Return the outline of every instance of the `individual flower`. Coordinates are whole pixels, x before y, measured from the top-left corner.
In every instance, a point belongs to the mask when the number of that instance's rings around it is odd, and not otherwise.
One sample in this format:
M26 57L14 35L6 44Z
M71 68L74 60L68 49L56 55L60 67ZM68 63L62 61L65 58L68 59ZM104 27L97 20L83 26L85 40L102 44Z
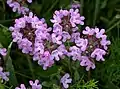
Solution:
M0 78L2 81L0 82L3 82L3 80L8 81L9 81L8 75L9 77L9 72L3 72L3 68L1 66L0 68Z
M0 53L2 56L6 56L7 52L6 48L0 48Z
M29 81L30 86L30 89L38 89L42 89L42 85L40 83L39 85L39 80L35 80L35 84L33 81ZM16 87L15 89L29 89L29 88L26 88L24 84L21 84L20 87Z
M81 38L77 40L75 40L76 45L81 48L82 51L85 51L88 44L88 40L86 39Z
M52 18L51 21L53 24L53 34L56 34L56 38L55 35L53 39L54 43L60 44L56 41L55 43L54 39L58 39L58 37L62 36L62 38L59 38L59 41L63 41L61 42L63 43L71 39L71 34L76 31L78 30L77 24L78 25L84 25L84 22L83 22L85 18L83 17L85 16L81 16L78 9L73 10L75 9L73 9L68 10L70 11L66 10L62 10L56 11L55 12L53 16L53 20Z
M81 56L80 60L79 58L80 64L81 66L85 66L87 71L91 70L90 69L90 68L95 69L95 64L90 60L89 59L87 56Z
M74 1L71 6L71 8L75 9L80 8L80 3L76 1Z
M60 45L56 50L52 51L51 55L53 59L56 59L54 60L59 61L61 57L61 59L65 56L64 55L68 54L67 53L67 51L64 45Z
M29 12L29 8L25 7L24 8L24 4L26 0L7 0L7 4L12 8L13 12L18 12L20 14L25 14ZM28 3L32 3L32 0L27 0Z
M81 52L80 48L76 47L77 46L73 46L69 48L69 52L68 52L67 56L72 57L73 60L76 61L74 60L79 60L81 57Z
M65 89L67 89L69 87L69 83L73 82L72 81L72 79L71 79L69 74L67 72L61 79L60 81Z
M20 87L16 87L15 89L27 89L24 84L21 84Z
M45 70L48 68L46 67L50 67L54 64L54 60L52 58L50 53L48 52L50 51L46 51L42 54L40 54L40 59L38 59L38 64L44 67L42 68Z
M39 85L39 80L35 80L35 84L33 81L29 81L30 85L31 85L32 89L42 89L42 85L40 83Z
M98 61L102 60L102 61L106 60L102 57L106 54L106 51L102 49L98 48L97 48L92 52L91 57L94 58L96 57L97 62Z
M30 3L32 3L32 0L26 0Z

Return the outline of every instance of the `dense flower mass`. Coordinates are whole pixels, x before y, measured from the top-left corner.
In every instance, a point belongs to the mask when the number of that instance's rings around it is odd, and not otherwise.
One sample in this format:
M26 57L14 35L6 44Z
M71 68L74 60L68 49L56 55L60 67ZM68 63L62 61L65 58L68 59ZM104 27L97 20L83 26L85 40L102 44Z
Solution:
M2 80L8 81L9 80L8 75L9 77L9 72L4 72L2 67L4 62L1 62L5 60L3 60L3 56L6 56L7 52L8 51L4 48L0 48L0 79L2 83L4 81Z
M39 19L36 15L35 17L31 11L27 17L25 14L25 16L15 20L15 24L14 27L10 27L10 29L12 32L13 41L16 42L17 42L19 49L22 49L22 52L28 54L32 55L34 61L38 61L38 64L42 66L45 71L47 68L52 66L55 62L55 61L59 61L60 59L64 58L64 56L72 57L73 60L79 60L81 66L85 66L87 71L89 71L91 67L93 70L95 67L95 59L98 61L102 60L103 61L104 61L104 57L102 56L105 56L107 52L108 45L110 45L110 41L107 41L107 36L103 33L105 33L105 30L103 29L94 28L90 28L87 26L83 31L81 35L79 31L78 30L78 25L84 25L84 16L80 16L79 11L78 9L71 9L68 11L69 10L65 10L55 11L55 12L51 21L53 24L53 28L48 27L44 19Z
M35 80L35 82L31 81L29 81L30 87L30 89L42 89L42 85L40 83L39 85L39 80ZM24 84L21 84L20 87L16 87L15 89L29 89L27 88L26 88Z
M32 12L28 14L30 15L29 16L25 16L15 20L15 22L14 27L11 27L9 28L12 33L13 41L13 42L17 42L19 49L22 49L22 52L28 54L33 55L33 60L37 60L39 65L43 66L43 69L45 70L48 68L46 67L50 67L54 64L54 60L60 60L66 51L65 46L61 44L62 45L57 45L56 43L52 42L52 38L54 38L54 34L51 35L50 32L51 34L52 29L47 27L47 24L46 24L44 19L39 20L36 16L34 16Z
M82 66L86 66L86 70L89 71L91 67L93 70L95 67L95 60L97 61L101 61L99 60L103 61L105 60L103 56L105 56L107 52L107 48L109 48L106 46L110 45L110 41L107 40L107 36L103 33L105 33L105 30L104 29L94 28L89 28L88 25L85 29L85 30L82 31L81 38L79 34L75 40L74 39L76 46L74 46L70 48L71 54L69 55L73 57L72 58L73 60L78 59L80 61L80 65ZM79 51L80 49L80 53Z
M74 10L75 9L71 9L68 11L69 10L65 10L55 11L55 12L53 16L53 20L52 18L51 21L53 24L53 32L52 36L53 35L52 39L54 43L61 44L64 42L66 42L66 41L71 39L71 34L76 31L78 30L77 24L78 25L84 25L84 24L83 20L85 19L84 16L81 16L78 9Z
M69 74L67 72L61 79L60 81L65 89L67 89L69 86L69 84L67 84L72 82L72 79L71 79Z
M38 64L42 65L45 70L47 67L51 67L54 62L53 59L52 59L50 54L48 48L49 45L48 45L50 37L49 31L51 31L51 28L47 28L47 24L46 24L44 19L41 19L41 21L38 17L34 16L32 12L31 13L30 11L29 16L25 16L15 20L15 22L14 27L9 27L10 31L12 31L13 42L17 42L19 49L22 49L22 52L28 54L33 55L33 59L36 60L38 60Z
M24 3L27 1L28 3L32 3L32 0L11 0L7 0L7 4L12 8L13 12L18 12L20 14L25 14L29 12L29 8L25 7L24 8Z
M37 28L37 25L36 25L39 21L39 20L35 15L34 17L32 13L29 13L29 16L25 16L15 20L15 22L14 27L11 27L9 28L11 32L12 31L13 42L17 42L19 48L23 50L21 51L24 53L32 53L33 52L33 48L34 44L33 44L35 40L35 32Z

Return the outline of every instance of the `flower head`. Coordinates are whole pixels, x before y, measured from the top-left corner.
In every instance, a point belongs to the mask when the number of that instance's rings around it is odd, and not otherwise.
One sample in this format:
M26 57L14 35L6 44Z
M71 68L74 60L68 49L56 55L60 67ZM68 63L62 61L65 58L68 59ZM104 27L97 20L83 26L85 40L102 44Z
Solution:
M61 78L60 82L64 85L62 86L66 89L70 86L67 84L72 82L72 79L71 79L69 74L67 73Z
M83 30L81 37L82 38L77 38L79 39L75 40L76 46L78 46L81 50L82 51L80 55L82 56L78 59L80 61L80 65L82 66L86 66L86 70L89 71L91 67L93 70L95 67L95 60L100 61L100 60L103 61L105 60L104 57L105 56L107 52L106 53L107 47L109 44L110 46L110 41L107 40L107 36L103 33L105 33L105 30L103 29L100 30L99 28L91 28L87 26L85 29L86 30Z
M29 16L25 16L15 20L15 22L14 27L11 27L9 28L11 32L12 30L12 35L14 43L15 42L17 42L19 48L23 50L21 51L24 53L32 53L35 40L35 32L37 29L37 27L33 27L33 22L35 24L36 22L36 25L39 20L36 16L31 15L32 13L33 12L29 13Z
M7 4L12 8L13 12L18 12L19 14L23 14L23 15L29 12L29 8L25 7L24 7L23 3L24 4L26 0L7 0ZM32 0L27 0L28 3L32 3Z
M75 9L71 9L68 11L69 10L65 10L55 11L55 12L53 16L53 20L52 18L51 21L54 25L53 26L53 34L55 34L59 36L62 36L62 38L60 39L63 43L66 42L66 41L71 39L71 34L76 31L78 30L77 24L78 25L84 25L84 22L83 22L85 18L83 17L85 16L80 16L79 11L78 9L74 10ZM55 43L59 44L56 42L55 42ZM56 38L57 40L57 37Z

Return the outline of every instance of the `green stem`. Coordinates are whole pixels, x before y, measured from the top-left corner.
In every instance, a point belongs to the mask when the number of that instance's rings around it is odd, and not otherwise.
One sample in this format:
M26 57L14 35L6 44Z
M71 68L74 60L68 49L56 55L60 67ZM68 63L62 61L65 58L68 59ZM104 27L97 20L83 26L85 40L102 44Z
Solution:
M100 0L96 0L95 7L95 11L94 12L96 13L94 13L93 26L95 26L97 17L99 10L99 8Z
M15 72L16 74L26 78L31 79L31 77L25 75L18 72Z
M29 66L31 73L33 79L35 79L33 67L30 56L28 55L27 54L27 58Z
M3 19L5 19L5 2L6 0L5 1L3 0L2 1L4 13L4 15Z
M106 33L110 31L119 24L120 24L120 19L118 22L113 25L108 29L107 28Z
M84 4L84 0L80 0L80 6L81 4L80 10L80 14L83 15L83 10Z
M56 1L52 4L54 5L51 5L51 6L48 10L44 15L46 15L51 12L51 11L55 6L58 2L60 0L54 0Z
M90 80L91 73L89 69L88 74L88 80Z

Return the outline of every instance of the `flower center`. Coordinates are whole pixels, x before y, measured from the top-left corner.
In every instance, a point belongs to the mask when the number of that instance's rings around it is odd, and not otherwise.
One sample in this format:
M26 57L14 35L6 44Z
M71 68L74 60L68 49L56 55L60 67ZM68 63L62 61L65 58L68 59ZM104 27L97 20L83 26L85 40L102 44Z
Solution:
M57 48L59 46L56 44L54 44L50 41L46 41L44 42L45 50L49 50L49 52L51 52Z
M88 39L88 44L86 49L87 50L83 52L84 57L85 56L88 56L90 58L92 52L97 48L102 48L101 43L100 45L100 40L102 39L97 39L95 35L87 35L89 36L84 36L85 39Z
M72 28L71 30L72 26L70 22L70 16L68 15L69 16L65 16L62 18L62 22L59 24L63 27L63 31L70 32L71 34Z
M27 23L25 28L22 28L20 31L23 35L24 38L26 38L33 43L35 42L35 29L33 28L32 27L30 23Z

